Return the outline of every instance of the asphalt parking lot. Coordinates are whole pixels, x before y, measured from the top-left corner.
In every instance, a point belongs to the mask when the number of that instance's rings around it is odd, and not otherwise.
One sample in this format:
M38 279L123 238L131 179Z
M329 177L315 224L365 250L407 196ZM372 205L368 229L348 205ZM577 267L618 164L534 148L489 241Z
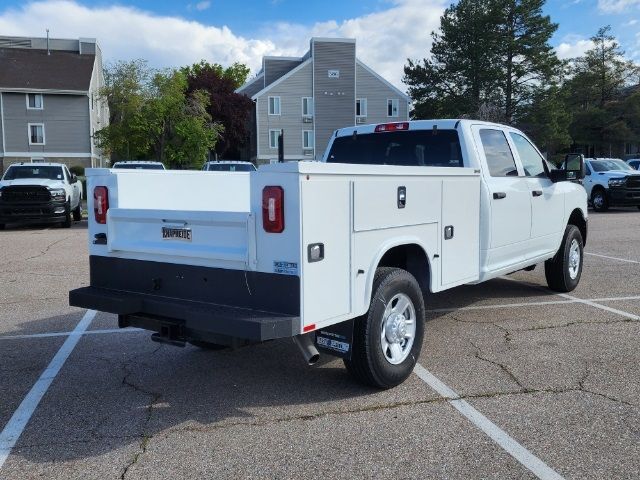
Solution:
M640 470L640 211L620 209L590 216L590 230L581 285L569 295L557 295L546 289L542 267L479 285L460 288L427 298L428 318L420 365L406 383L390 391L377 391L354 384L339 361L326 356L316 367L306 367L292 341L280 341L243 349L211 352L189 346L181 349L152 343L146 331L118 330L115 315L88 312L67 306L67 290L88 284L86 223L75 224L71 230L52 227L20 228L0 232L0 430L0 479L61 478L103 479L170 478L536 478L639 478Z

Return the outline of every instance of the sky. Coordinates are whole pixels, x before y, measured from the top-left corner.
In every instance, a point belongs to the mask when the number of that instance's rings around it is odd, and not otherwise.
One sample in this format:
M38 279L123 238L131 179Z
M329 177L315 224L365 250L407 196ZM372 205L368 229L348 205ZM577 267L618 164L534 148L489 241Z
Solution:
M0 35L31 36L45 36L47 27L52 38L96 37L102 49L105 62L143 58L155 67L176 67L204 60L227 66L237 61L247 64L254 75L259 69L263 55L302 56L308 49L311 36L357 38L357 57L401 89L407 90L401 81L406 58L421 59L429 55L431 32L438 29L440 16L451 0L196 0L182 2L163 0L122 0L118 2L86 0L0 0ZM630 58L640 63L640 0L547 0L544 10L559 27L551 42L561 58L568 58L580 55L591 46L589 39L602 26L611 25L614 34Z

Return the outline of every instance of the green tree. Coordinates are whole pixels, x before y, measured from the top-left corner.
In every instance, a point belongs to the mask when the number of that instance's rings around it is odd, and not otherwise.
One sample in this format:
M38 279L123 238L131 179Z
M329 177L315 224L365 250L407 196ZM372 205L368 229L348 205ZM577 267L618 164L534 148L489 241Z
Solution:
M598 30L597 34L592 37L593 47L582 56L572 61L570 70L573 75L566 83L565 88L567 92L567 108L574 114L569 131L575 143L594 146L596 155L622 155L622 151L615 151L622 143L640 141L640 128L638 117L638 94L632 94L631 88L638 83L640 69L633 62L625 60L623 51L611 33L610 25Z
M537 94L541 84L548 84L559 72L561 64L549 42L559 25L551 22L550 17L543 15L542 10L546 0L498 0L493 4L495 18L498 19L498 41L500 73L499 84L502 91L504 120L508 124L512 124L522 108L533 100L533 96Z
M249 67L236 63L225 69L217 64L209 64L203 61L197 64L181 69L186 75L188 86L188 92L201 91L206 92L208 99L207 111L213 120L219 123L225 128L216 144L215 151L221 158L241 158L243 147L247 145L249 134L248 130L253 104L247 96L235 93L236 89L245 82L249 72Z
M96 133L98 144L112 155L112 159L145 159L154 158L172 168L198 167L206 160L208 151L213 148L223 130L222 125L212 121L207 109L209 105L208 95L200 90L189 91L185 74L178 70L153 71L142 61L120 62L107 69L107 81L103 94L109 103L111 115L111 124Z
M220 78L229 80L233 86L234 90L243 85L246 81L251 70L245 65L237 62L226 68L219 64L215 63L212 64L203 60L190 66L184 67L180 70L188 77L200 77L208 74L213 73Z
M549 160L557 153L566 149L573 143L568 130L572 117L566 106L565 91L557 85L553 85L545 89L540 87L533 95L530 102L522 109L522 114L518 126L530 136L541 150L547 152Z
M95 134L97 142L114 159L142 159L147 157L151 142L148 132L148 125L143 112L143 108L148 97L146 87L150 78L150 71L145 60L134 60L127 62L120 61L108 66L104 71L105 81L105 86L100 94L108 102L110 115L108 127L102 129Z
M493 15L492 0L460 0L457 4L448 6L440 20L440 31L432 33L433 41L430 58L425 58L420 62L409 59L404 69L404 83L408 85L409 94L414 101L414 118L454 117L472 115L476 114L483 103L494 101L493 93L497 85L498 75L496 21Z
M440 31L432 33L433 43L431 50L431 58L416 62L409 60L405 68L404 82L409 86L409 93L415 102L414 116L419 118L445 116L463 116L515 123L520 112L532 99L541 85L549 83L562 67L548 41L558 27L542 14L543 0L461 0L447 8L441 18Z

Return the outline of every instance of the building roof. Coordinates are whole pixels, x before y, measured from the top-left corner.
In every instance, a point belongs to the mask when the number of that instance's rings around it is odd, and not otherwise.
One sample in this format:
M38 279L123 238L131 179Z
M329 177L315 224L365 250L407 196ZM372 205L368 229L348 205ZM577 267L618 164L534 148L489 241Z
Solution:
M0 48L0 90L51 90L74 91L89 91L95 59L95 54L81 54L65 51L51 50L49 56L46 50L15 48Z

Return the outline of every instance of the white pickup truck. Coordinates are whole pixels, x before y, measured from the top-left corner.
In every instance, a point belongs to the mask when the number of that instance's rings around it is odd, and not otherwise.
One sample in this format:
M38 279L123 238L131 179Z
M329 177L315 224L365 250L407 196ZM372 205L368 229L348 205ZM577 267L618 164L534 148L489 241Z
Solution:
M409 376L420 354L424 332L424 291L439 292L464 284L481 282L545 262L546 281L554 291L571 291L580 280L587 229L587 198L583 186L571 181L582 178L583 157L566 158L564 170L552 170L534 146L520 131L505 126L466 120L437 120L350 127L335 132L322 162L293 162L261 166L256 172L121 171L102 169L88 170L89 211L90 286L69 292L71 305L119 314L119 326L135 326L154 331L154 341L215 347L292 337L310 364L318 359L318 350L342 357L349 372L362 382L384 389L397 385Z
M59 223L66 228L71 227L72 219L79 222L82 218L82 207L83 189L75 174L70 173L66 165L57 163L40 163L23 162L10 165L0 181L0 231L8 224L43 223Z

